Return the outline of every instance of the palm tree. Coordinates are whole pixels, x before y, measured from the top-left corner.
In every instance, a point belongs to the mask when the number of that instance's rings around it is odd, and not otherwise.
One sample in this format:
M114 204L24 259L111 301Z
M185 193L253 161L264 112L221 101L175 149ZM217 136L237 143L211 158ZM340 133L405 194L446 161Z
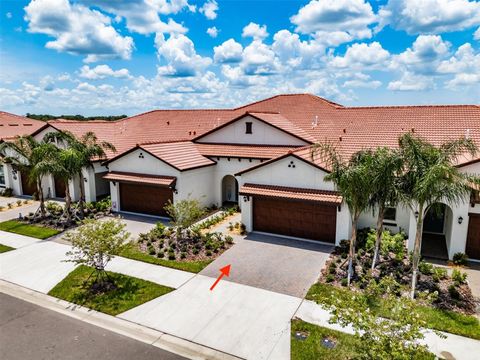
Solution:
M371 166L369 170L373 191L371 201L371 206L378 208L376 232L376 238L371 269L374 269L378 259L383 231L383 223L387 206L396 207L398 203L398 179L399 173L402 167L402 159L399 155L398 151L387 148L377 148L376 150L367 152L367 155L371 157L369 163Z
M369 176L369 171L371 158L364 152L359 152L355 154L346 162L338 152L333 145L326 143L314 145L312 149L312 157L319 155L330 172L324 179L335 183L337 189L343 197L343 201L347 204L351 214L352 233L349 245L347 285L350 285L352 274L353 276L353 260L355 256L355 250L357 235L357 227L359 218L362 212L368 208L371 200L372 186Z
M56 149L55 145L44 141L38 141L30 136L16 137L15 142L5 142L0 145L0 152L5 154L4 161L12 164L13 167L28 175L28 181L36 186L37 193L40 204L36 214L40 211L42 219L46 216L45 204L45 200L42 187L42 180L45 175L52 173L55 167L55 155Z
M70 148L75 150L79 157L80 163L82 165L77 174L80 179L79 183L80 197L79 201L80 217L84 218L85 189L82 170L86 168L92 167L92 161L104 159L106 158L106 151L110 151L114 152L116 151L115 147L111 143L104 141L99 142L97 136L92 132L87 132L79 138L75 137L72 133L66 131L64 132L53 132L46 135L47 139L51 141L57 140L65 144Z
M416 232L413 252L412 269L411 298L415 298L418 268L420 258L424 217L428 210L436 203L440 202L457 203L463 200L471 191L470 186L473 181L479 181L471 176L461 173L455 165L459 158L467 154L475 155L477 148L471 139L462 138L458 140L447 142L437 147L410 133L400 136L399 143L401 156L403 160L403 168L399 183L400 187L399 195L402 202L406 204L417 215L416 226Z

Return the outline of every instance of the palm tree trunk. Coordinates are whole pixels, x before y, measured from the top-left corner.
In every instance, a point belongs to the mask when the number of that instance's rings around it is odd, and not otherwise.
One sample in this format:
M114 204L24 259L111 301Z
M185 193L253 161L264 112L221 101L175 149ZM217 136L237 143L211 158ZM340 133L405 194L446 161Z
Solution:
M380 249L383 230L383 224L385 208L385 207L383 203L379 205L379 207L377 221L377 225L376 240L375 244L374 255L372 261L372 265L371 269L374 270L376 263L378 259Z
M46 217L45 203L43 191L41 181L41 177L38 177L36 182L38 195L38 198L40 202L40 206L39 208L41 213L41 217L42 219Z
M83 177L83 173L81 171L79 174L80 178L80 182L79 186L80 190L80 197L79 202L80 218L83 219L84 217L84 210L85 194L85 190Z
M420 205L418 211L418 215L416 227L416 233L414 246L412 260L412 272L411 295L411 299L415 299L415 291L417 283L417 279L418 267L420 259L421 249L422 238L423 226L423 205Z
M66 180L65 183L66 186L65 191L65 214L67 218L67 222L70 222L71 220L71 196L69 186L69 180Z
M359 215L355 214L352 220L352 235L350 241L349 247L348 264L347 281L347 285L350 286L352 275L353 277L353 260L355 255L355 251L357 232L357 224L359 216Z

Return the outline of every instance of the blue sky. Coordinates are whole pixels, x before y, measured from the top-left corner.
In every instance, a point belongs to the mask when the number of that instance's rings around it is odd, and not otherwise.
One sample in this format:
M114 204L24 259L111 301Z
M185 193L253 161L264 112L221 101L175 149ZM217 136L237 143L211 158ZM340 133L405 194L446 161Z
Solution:
M449 103L480 103L480 1L456 0L387 0L377 1L355 0L267 1L118 0L0 0L0 109L20 114L35 113L102 115L124 113L130 115L155 108L201 108L232 107L281 93L314 93L347 106Z

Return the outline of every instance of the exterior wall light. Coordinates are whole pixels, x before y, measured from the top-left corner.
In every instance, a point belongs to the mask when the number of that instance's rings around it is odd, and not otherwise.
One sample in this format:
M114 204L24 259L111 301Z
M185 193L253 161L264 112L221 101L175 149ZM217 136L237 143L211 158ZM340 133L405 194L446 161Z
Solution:
M458 224L462 224L463 220L463 217L461 216L459 217L458 218Z
M248 202L249 200L249 196L243 196L243 198L244 202Z
M417 212L416 210L414 214L416 219L418 219L419 214L418 210Z
M86 177L84 177L84 182L87 183L88 181Z
M114 180L112 183L115 188L117 184Z

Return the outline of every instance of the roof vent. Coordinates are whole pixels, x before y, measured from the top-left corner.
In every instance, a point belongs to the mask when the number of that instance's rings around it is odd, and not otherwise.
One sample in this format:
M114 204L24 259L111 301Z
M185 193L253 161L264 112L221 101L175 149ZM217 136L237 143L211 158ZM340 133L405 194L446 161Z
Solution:
M466 129L465 139L468 140L470 139L470 129Z
M342 141L342 136L340 136L339 139L339 141Z
M318 126L318 115L315 115L315 116L312 122L312 128L314 128Z
M170 125L170 122L168 121L165 123L168 125Z
M411 128L411 132L414 133L415 133L415 128Z
M346 133L346 128L344 128L343 131L343 133Z

